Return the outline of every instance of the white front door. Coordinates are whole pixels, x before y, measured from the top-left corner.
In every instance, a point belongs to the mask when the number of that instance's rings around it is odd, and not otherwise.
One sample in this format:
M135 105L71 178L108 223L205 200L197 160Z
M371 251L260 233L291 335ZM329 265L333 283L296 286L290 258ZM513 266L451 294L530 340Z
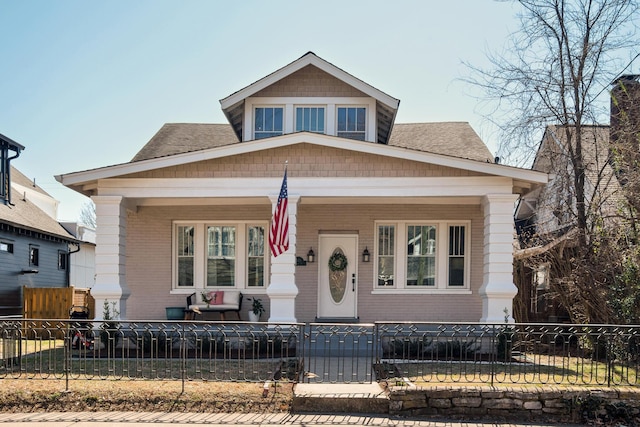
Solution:
M318 318L344 318L352 319L356 318L357 286L357 261L358 235L321 235L319 241L318 268L319 272L318 291Z

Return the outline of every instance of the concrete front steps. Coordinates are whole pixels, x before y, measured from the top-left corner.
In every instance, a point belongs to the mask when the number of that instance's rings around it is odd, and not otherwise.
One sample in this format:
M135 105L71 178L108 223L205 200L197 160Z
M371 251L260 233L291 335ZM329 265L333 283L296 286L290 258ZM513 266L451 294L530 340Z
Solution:
M293 413L315 412L330 413L389 414L389 398L379 384L374 382L365 384L353 383L346 384L340 383L299 383L295 385L292 406Z

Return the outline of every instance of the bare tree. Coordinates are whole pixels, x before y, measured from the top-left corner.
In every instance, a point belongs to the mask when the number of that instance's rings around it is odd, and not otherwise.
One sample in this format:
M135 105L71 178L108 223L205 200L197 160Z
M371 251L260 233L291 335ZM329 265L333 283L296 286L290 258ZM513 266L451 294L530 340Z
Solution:
M619 266L623 264L613 249L617 236L603 234L603 225L609 216L617 216L616 193L611 187L617 182L611 169L611 151L608 147L608 132L604 141L597 123L608 120L608 87L624 70L626 49L639 44L636 36L637 2L633 0L516 0L521 7L520 20L521 26L513 36L509 48L502 54L489 54L490 68L483 69L469 65L474 75L468 81L484 90L484 100L493 107L487 117L502 130L499 153L504 162L520 166L530 165L556 175L554 182L541 197L548 205L545 211L553 214L543 219L539 205L537 222L553 219L554 226L544 230L548 238L570 229L574 230L573 245L562 244L572 252L566 257L559 256L557 249L536 255L531 262L560 264L555 270L556 293L561 296L574 321L607 321L612 311L606 308L601 312L603 294L620 273ZM539 244L542 230L538 229L538 239L532 239L530 245ZM614 258L607 264L602 264L602 255ZM540 158L540 148L544 148L547 158Z
M96 216L95 205L92 201L88 201L82 205L82 206L79 218L79 222L84 225L91 228L96 229Z

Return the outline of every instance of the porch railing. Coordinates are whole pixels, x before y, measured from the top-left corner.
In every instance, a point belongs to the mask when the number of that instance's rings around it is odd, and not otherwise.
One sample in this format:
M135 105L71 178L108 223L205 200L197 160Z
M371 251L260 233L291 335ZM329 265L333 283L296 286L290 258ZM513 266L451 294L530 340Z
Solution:
M640 386L640 326L529 324L457 324L402 322L380 322L372 324L284 324L177 321L95 322L90 321L39 319L0 319L0 379L53 379L69 381L80 379L116 379L198 381L241 381L245 382L290 381L347 383L385 381L394 385L411 384L422 385L448 383L471 384L535 384L609 386Z

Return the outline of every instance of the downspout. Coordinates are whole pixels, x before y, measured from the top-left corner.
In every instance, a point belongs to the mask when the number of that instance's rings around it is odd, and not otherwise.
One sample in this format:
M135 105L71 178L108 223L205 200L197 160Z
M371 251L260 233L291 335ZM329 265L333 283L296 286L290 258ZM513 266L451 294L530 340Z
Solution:
M11 206L15 206L11 201L11 168L10 164L11 160L18 158L20 154L20 152L21 151L17 150L15 156L7 158L6 167L7 165L7 172L6 170L7 178L7 203Z
M71 263L71 259L70 257L71 255L80 251L81 247L80 243L74 243L72 242L68 244L71 245L76 245L77 249L72 251L68 251L67 254L67 258L66 279L66 287L70 287L70 277Z

